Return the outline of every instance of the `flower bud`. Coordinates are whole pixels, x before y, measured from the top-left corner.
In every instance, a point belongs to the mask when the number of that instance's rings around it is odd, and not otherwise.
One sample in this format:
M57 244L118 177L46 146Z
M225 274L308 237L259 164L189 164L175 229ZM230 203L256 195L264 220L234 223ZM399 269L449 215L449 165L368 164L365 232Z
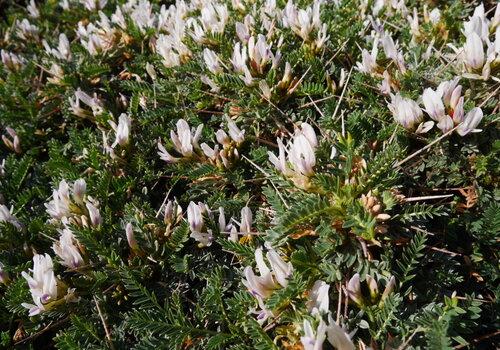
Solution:
M363 296L361 292L360 277L358 273L357 273L352 276L347 285L347 291L349 298L353 301L359 306L363 305Z
M133 231L133 227L131 223L129 223L131 222L127 223L125 228L126 236L128 243L129 247L134 251L137 251L139 248L138 244L135 238L134 232Z

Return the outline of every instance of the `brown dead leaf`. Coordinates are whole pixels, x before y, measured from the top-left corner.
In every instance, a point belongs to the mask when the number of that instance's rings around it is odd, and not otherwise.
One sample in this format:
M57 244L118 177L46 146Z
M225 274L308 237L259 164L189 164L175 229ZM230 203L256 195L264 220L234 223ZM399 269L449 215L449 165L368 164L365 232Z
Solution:
M22 324L20 324L13 337L13 340L16 342L20 341L26 337L26 333Z
M289 235L290 238L295 239L299 239L303 237L310 236L315 236L317 235L315 231L311 229L305 229L300 231Z
M468 187L460 188L459 191L465 198L466 199L466 203L459 203L458 205L458 209L462 211L466 210L464 209L469 209L475 206L478 200L478 195L474 186L470 186Z

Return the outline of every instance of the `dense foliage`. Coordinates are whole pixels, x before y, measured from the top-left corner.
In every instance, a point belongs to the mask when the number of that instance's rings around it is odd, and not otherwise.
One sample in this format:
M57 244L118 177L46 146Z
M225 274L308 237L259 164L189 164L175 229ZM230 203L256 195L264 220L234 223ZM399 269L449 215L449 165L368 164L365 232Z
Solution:
M493 1L482 4L467 1L369 0L179 0L175 3L141 0L52 0L37 2L4 4L0 29L0 135L0 347L78 349L325 349L403 349L494 348L498 338L500 194L497 187L499 173L500 7Z

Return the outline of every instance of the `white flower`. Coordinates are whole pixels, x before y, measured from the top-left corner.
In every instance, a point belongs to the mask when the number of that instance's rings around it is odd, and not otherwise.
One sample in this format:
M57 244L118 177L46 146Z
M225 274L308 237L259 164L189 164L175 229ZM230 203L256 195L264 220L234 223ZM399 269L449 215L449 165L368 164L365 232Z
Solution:
M216 139L221 145L225 146L229 146L231 141L229 136L227 134L223 129L220 129L215 133Z
M245 9L245 7L242 1L240 0L231 0L232 5L233 9L241 11L244 11Z
M210 72L214 74L220 73L223 71L221 66L219 62L219 58L215 52L207 48L206 47L203 51L203 57L206 65Z
M205 227L203 215L205 214L209 215L209 210L207 206L200 202L197 204L193 202L190 202L187 211L187 219L191 232L190 236L198 242L200 247L204 247L212 245L213 238L212 234L210 230L205 230Z
M240 229L240 233L245 234L251 234L252 228L252 213L249 207L246 206L241 209L241 218Z
M423 101L427 111L431 118L438 122L437 126L443 133L447 132L457 125L462 124L456 131L466 134L475 128L482 118L482 111L477 110L472 113L469 112L468 116L474 116L467 121L464 110L464 98L461 94L462 90L462 86L458 85L459 79L458 77L453 80L442 82L434 92L431 88L424 90ZM472 123L473 127L469 128L467 123Z
M261 80L260 82L259 80L259 87L262 93L262 95L266 100L270 100L272 95L271 89L265 80Z
M160 151L156 153L160 156L160 160L161 159L168 163L174 163L178 161L180 159L175 157L174 157L171 155L170 154L161 143L162 142L158 141L157 146L159 150Z
M329 38L329 37L327 34L327 28L328 28L326 23L324 23L321 28L318 32L316 40L314 41L315 49L318 50L322 48L325 43Z
M435 8L430 12L429 17L430 22L434 25L438 24L441 18L441 13L439 9L437 8Z
M475 107L465 115L463 122L458 126L457 131L458 135L464 136L472 132L479 132L482 130L476 129L483 117L483 113L480 107Z
M201 10L201 16L200 20L202 24L204 29L212 33L223 33L228 19L229 15L226 4L221 4L214 2L207 2Z
M92 226L97 227L102 224L102 219L99 211L97 207L91 202L87 202L86 204L86 208L87 208L91 223Z
M57 282L53 270L53 265L51 257L48 254L42 255L37 254L33 256L33 267L32 271L33 275L31 276L26 272L22 271L22 276L27 280L33 300L35 305L32 304L22 303L22 306L29 309L29 315L32 316L36 315L45 310L44 304L57 300Z
M404 98L398 93L395 95L391 95L391 101L388 105L389 110L391 111L396 121L406 129L414 129L418 124L422 122L423 118L423 113L421 109L416 102L408 98Z
M458 77L453 80L442 82L432 94L437 96L441 96L446 111L438 118L438 127L444 132L446 132L453 128L453 126L462 122L464 114L463 104L465 99L461 96L462 86L458 85L459 79Z
M194 128L191 130L188 123L183 119L179 119L176 124L177 129L177 133L172 130L170 132L171 140L173 144L175 150L179 153L184 157L188 158L193 155L195 150L200 148L198 143L203 128L203 124L200 124L195 130ZM169 163L178 161L179 159L174 157L169 154L160 142L158 142L159 154L161 159Z
M59 2L59 6L61 6L63 10L69 10L69 0L62 0L60 1Z
M216 161L219 155L219 150L218 145L214 146L214 148L213 149L205 143L202 143L200 146L204 154L210 159L214 161Z
M177 130L177 134L173 131L170 132L171 139L175 149L181 154L185 157L190 157L193 153L194 149L198 149L198 141L201 136L203 125L204 124L200 124L196 129L190 130L188 123L184 119L180 119L176 124Z
M258 296L264 299L270 296L274 290L280 287L286 287L288 283L287 279L291 274L293 270L291 263L285 263L274 249L269 249L266 256L271 266L271 270L265 263L263 256L262 248L257 248L255 251L255 259L260 276L256 276L250 266L246 267L244 271L245 278L243 279L243 283L251 294L255 296Z
M7 135L2 135L2 140L7 147L12 151L16 152L17 154L21 153L20 139L15 130L9 127L6 127L7 134L10 136L8 138Z
M176 201L169 200L164 206L164 216L163 220L165 224L170 225L174 224L182 218L182 209L178 204Z
M199 232L203 230L204 224L203 214L205 211L205 207L202 203L196 204L194 202L190 202L187 211L187 218L190 228L191 232Z
M183 156L187 158L191 157L196 149L201 149L198 143L203 128L203 124L200 124L195 130L194 128L191 130L188 123L183 119L179 119L176 124L177 129L177 133L172 130L170 132L171 140L173 144L175 150ZM162 142L158 142L159 154L161 159L169 163L176 162L180 159L175 157L174 157L169 154L161 143Z
M26 18L21 21L16 21L17 29L17 34L20 38L24 40L28 40L32 39L34 40L38 40L39 36L39 30L37 26L33 25Z
M308 123L302 123L300 129L297 129L292 139L287 146L289 147L287 151L281 139L278 139L279 154L278 157L271 152L268 152L270 162L284 175L291 178L299 188L307 189L309 184L308 177L314 174L314 168L316 161L315 154L315 150L317 146L317 138L313 128Z
M326 337L329 343L336 349L341 350L355 350L355 347L348 334L339 326L335 322L329 313L328 318L328 326L321 318L315 332L308 320L304 320L303 324L304 336L301 337L301 342L305 350L319 350L323 349L323 344Z
M230 118L226 117L229 135L225 131L221 129L217 130L215 136L218 142L226 149L231 147L231 139L237 144L235 145L238 146L245 141L245 130L240 130L234 121Z
M246 44L251 36L250 29L251 31L251 26L254 22L254 18L250 15L246 15L245 18L244 23L238 22L235 23L235 27L236 33L240 41L244 44Z
M219 207L219 214L218 223L219 231L222 232L226 232L226 229L227 231L229 225L226 224L226 220L225 216L224 209L223 207Z
M382 294L381 299L382 301L386 299L388 296L393 291L396 284L396 280L394 276L391 276Z
M77 203L83 203L84 201L84 197L86 193L86 183L84 179L79 179L74 182L73 187L72 196L73 200ZM64 179L63 182L65 183Z
M61 235L58 242L54 242L52 248L56 255L62 260L61 264L69 268L77 268L83 265L84 261L77 246L78 242L69 228L65 228L60 231Z
M391 77L388 71L385 70L383 73L383 78L384 78L382 82L378 87L380 92L385 95L390 95L391 91Z
M285 68L282 79L278 85L279 86L286 86L290 83L292 76L292 71L291 64L288 62L285 63Z
M27 7L27 10L30 17L34 18L38 18L40 15L40 13L38 9L34 0L30 0L30 2Z
M58 85L62 85L63 83L62 79L64 78L64 72L61 67L57 64L56 63L52 63L50 70L49 68L49 73L53 76L47 78L47 81L53 84Z
M355 63L357 64L357 69L361 72L370 74L371 73L375 73L378 67L377 63L376 63L378 52L378 38L375 38L373 43L373 47L371 53L369 52L365 49L362 50L362 60L363 61Z
M61 60L71 61L71 51L69 41L67 37L63 32L59 36L59 40L58 47L56 48L51 48L48 44L46 40L43 40L42 42L47 53Z
M483 40L487 42L489 34L488 21L485 15L484 5L482 3L476 7L473 14L469 19L469 21L464 22L464 28L463 32L466 37L471 33L474 32Z
M236 43L233 50L233 54L231 60L232 65L235 72L244 74L246 66L247 56L247 50L246 46L243 46L243 48L240 48L240 42Z
M220 87L211 79L207 76L206 75L202 75L200 78L201 81L205 84L211 87L211 92L217 93L220 91Z
M17 71L22 67L24 66L24 59L20 56L2 49L3 50L0 50L1 59L3 64L8 70L13 71Z
M88 227L88 219L90 219L90 223L94 228L100 225L102 220L98 208L98 202L89 196L86 195L86 184L83 179L79 179L72 185L71 198L70 195L70 188L67 182L63 180L59 183L58 188L53 190L52 199L47 203L45 205L47 213L51 216L54 223L69 223L81 226Z
M358 272L352 276L347 285L347 291L349 298L351 298L356 304L361 305L363 304L363 296L361 290L360 280L360 276Z
M153 11L152 5L149 1L145 0L141 0L133 9L130 14L130 16L133 22L139 29L141 33L145 33L146 29L154 27L156 19L156 17Z
M239 129L235 122L231 119L230 118L226 118L228 125L228 129L229 135L234 142L238 145L240 145L244 140L245 130L243 130Z
M314 283L312 288L309 293L309 299L306 303L307 308L309 312L313 315L323 313L327 313L329 310L329 291L330 285L323 281L319 280Z
M483 46L483 42L479 36L476 32L472 32L467 35L465 44L463 48L464 52L464 59L465 65L473 70L478 70L482 68L485 62L485 56Z
M436 91L440 96L441 94L444 104L448 107L455 108L456 105L461 95L462 86L458 84L460 78L456 77L455 79L449 81L441 82Z
M309 321L304 319L303 326L304 335L300 339L303 346L304 350L323 350L323 344L326 338L326 329L327 327L324 321L321 318L316 331L314 331Z
M360 276L357 272L349 281L347 285L347 290L349 298L359 306L361 307L365 304L365 300L362 291L360 280ZM370 275L366 275L365 278L368 289L370 293L370 297L369 302L372 303L378 299L379 293L377 281L372 277ZM382 295L379 299L382 303L393 290L395 286L396 281L394 276L391 277L386 286Z
M499 26L500 22L500 3L498 3L496 7L496 9L493 18L491 19L490 26L492 29L497 28L498 30L497 26Z
M50 202L45 204L46 210L49 215L53 218L59 220L65 217L69 217L71 213L69 208L71 201L69 195L69 187L66 181L62 180L59 184L58 189L53 189L52 199Z
M259 74L262 74L265 66L270 62L272 63L272 68L276 68L279 63L281 58L281 54L278 50L276 54L272 53L271 49L271 45L267 44L265 36L259 34L256 42L254 36L250 37L247 47L248 47L247 53L251 61L251 67L256 69Z
M288 158L293 170L305 176L310 176L314 174L314 167L316 162L314 146L312 145L304 134L298 134L300 135L294 136L293 141L290 145L288 153Z
M145 67L146 71L153 81L157 79L157 75L153 65L148 62Z
M116 138L114 142L111 146L113 149L118 144L124 148L129 142L131 123L131 118L127 114L123 113L119 117L119 121L117 126L113 121L109 121L109 123L115 132L116 134Z
M420 30L419 20L417 10L417 8L413 8L413 17L409 15L407 17L408 23L409 21L410 30L412 34L413 38L412 39L419 37L421 35Z
M198 43L202 44L204 41L205 36L205 32L200 24L197 23L199 22L193 21L190 24L192 28L192 31L189 33L192 38Z
M103 148L104 154L110 155L111 159L115 159L117 157L115 153L113 148L109 145L108 140L108 134L104 131L102 131L103 144Z
M415 133L419 134L423 133L427 133L428 131L432 129L435 124L435 122L433 121L426 121L428 122L424 122L419 125L416 130Z
M80 204L84 202L85 198L86 190L86 183L84 179L79 179L74 182L73 187L72 193L72 197L75 202Z
M219 207L218 227L220 233L229 233L229 237L227 238L231 241L236 242L238 241L238 234L235 226L231 223L227 224L223 207ZM233 221L233 218L229 219Z
M188 58L191 54L191 52L188 48L182 41L184 34L184 29L180 32L175 32L168 35L162 34L159 35L155 46L157 53L161 55L163 59L163 64L167 67L173 67L178 66Z
M435 91L430 88L426 88L422 96L423 103L425 107L425 110L433 120L438 121L445 115L445 108L441 96L440 91Z
M264 302L262 298L258 296L256 296L257 301L260 309L258 310L254 309L250 310L250 313L258 315L257 316L257 322L261 325L262 325L266 322L269 317L274 317L274 315L271 310L267 309Z
M289 0L283 11L282 17L283 25L290 28L305 41L309 41L310 35L314 30L321 31L324 26L320 20L320 9L321 1L315 0L312 6L305 9L298 10L291 0Z
M81 45L87 50L90 55L96 55L102 52L105 52L113 47L115 36L115 29L111 27L110 22L106 15L100 11L99 14L101 20L95 23L91 22L86 25L84 25L82 21L78 22L77 35L80 40Z
M406 71L404 60L402 52L398 51L397 45L394 42L391 36L387 34L382 38L382 44L386 57L392 59L394 63L396 63L398 67L402 73L405 73Z
M246 86L252 86L253 84L254 79L248 67L245 66L244 69L244 74L239 76L242 79Z
M198 244L198 245L201 249L203 247L207 247L211 245L213 240L213 236L211 232L207 231L208 232L192 232L189 236L199 243Z
M98 99L96 94L92 97L84 92L79 88L75 92L73 100L70 96L69 100L70 104L70 108L74 114L80 117L86 117L91 114L85 110L80 106L80 102L82 102L86 105L92 109L93 116L100 115L103 111L103 107L102 102Z
M126 236L129 247L133 250L138 250L139 247L136 239L135 238L135 237L132 224L130 223L131 222L127 223L125 228Z
M326 330L327 332L327 338L330 344L335 348L339 350L355 350L355 346L352 341L349 335L338 325L335 323L330 314L328 318L329 320L329 324Z
M0 204L0 222L5 222L9 223L15 227L19 231L23 229L23 226L21 222L12 214L13 210L13 206L9 211L8 207L3 204Z
M100 10L104 8L107 3L108 0L80 0L80 3L84 5L87 10L92 11Z

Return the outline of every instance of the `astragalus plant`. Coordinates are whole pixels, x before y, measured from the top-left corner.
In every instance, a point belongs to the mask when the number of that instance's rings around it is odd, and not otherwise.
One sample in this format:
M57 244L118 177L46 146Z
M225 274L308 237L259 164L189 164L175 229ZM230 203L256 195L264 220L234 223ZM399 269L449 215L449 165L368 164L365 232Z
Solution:
M0 287L0 347L26 349L360 349L491 349L498 345L500 208L499 201L500 7L495 1L475 2L463 0L179 0L175 2L139 0L4 1L0 6Z

